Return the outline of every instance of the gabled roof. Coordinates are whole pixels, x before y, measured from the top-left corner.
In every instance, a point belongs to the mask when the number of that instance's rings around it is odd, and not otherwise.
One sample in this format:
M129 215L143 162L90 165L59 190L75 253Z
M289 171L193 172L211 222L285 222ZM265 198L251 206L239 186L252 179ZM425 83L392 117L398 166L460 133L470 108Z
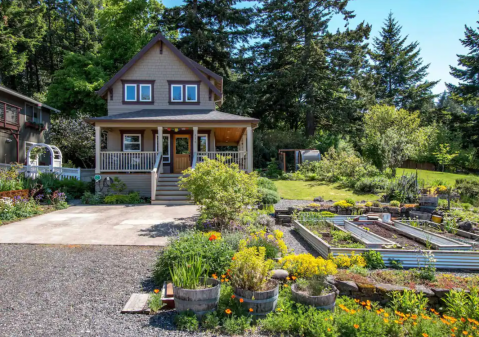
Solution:
M204 123L208 122L217 123L229 122L234 123L259 123L258 119L226 113L214 110L204 109L144 109L144 110L129 112L106 116L86 119L87 122L92 123L105 121L128 122L158 122L156 121L176 123L191 122Z
M45 108L53 111L57 113L61 111L54 108L35 100L29 97L19 93L2 85L0 85L0 92L4 92L11 95L19 98L23 100L36 105L40 107L44 107Z
M160 41L174 53L186 66L220 98L222 98L222 93L203 73L203 72L215 79L222 82L222 77L214 73L208 69L200 65L187 57L183 54L168 40L160 33L159 33L141 50L97 92L100 96L104 96L110 87L117 81L137 62L141 59L143 55L151 49L154 45Z

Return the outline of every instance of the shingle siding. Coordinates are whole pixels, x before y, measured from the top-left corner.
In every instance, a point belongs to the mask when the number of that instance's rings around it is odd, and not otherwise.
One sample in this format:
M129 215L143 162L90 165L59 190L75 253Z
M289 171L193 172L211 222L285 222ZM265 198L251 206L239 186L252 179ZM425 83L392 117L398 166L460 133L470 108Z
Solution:
M159 42L154 46L124 74L122 78L113 85L113 100L110 100L110 96L108 93L108 114L111 115L132 111L136 111L144 109L208 109L215 110L215 102L209 99L209 88L205 83L201 83L200 92L200 105L169 105L169 92L168 80L179 81L198 81L199 79L170 49L163 45L163 53L160 55ZM150 105L126 105L122 104L122 84L121 80L155 80L154 91L154 104Z

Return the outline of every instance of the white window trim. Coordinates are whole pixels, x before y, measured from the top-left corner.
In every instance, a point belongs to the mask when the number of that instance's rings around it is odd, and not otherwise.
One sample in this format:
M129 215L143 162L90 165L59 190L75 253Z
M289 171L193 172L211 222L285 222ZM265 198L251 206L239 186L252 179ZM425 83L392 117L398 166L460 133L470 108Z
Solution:
M125 102L133 102L137 101L137 85L135 84L126 84L124 85L125 89L125 96L124 98ZM134 88L135 98L132 100L127 98L127 89L128 87L132 87Z
M139 91L140 95L140 102L151 102L152 100L152 85L150 84L141 84L139 85L140 89ZM148 100L143 100L141 96L142 90L141 92L142 88L143 87L149 87L150 89L150 99Z
M142 150L142 135L140 134L123 134L123 152L141 152ZM140 145L140 149L138 150L126 150L125 147L126 143L125 138L128 136L138 136L139 138L139 142L128 142L128 144L138 144Z
M171 98L171 102L183 102L183 94L184 96L183 89L183 85L171 85L171 94L170 92ZM173 96L173 92L175 87L179 87L180 89L181 95L181 99L177 100L175 100Z
M186 85L185 88L185 101L188 102L198 102L198 85ZM195 88L196 98L195 100L188 100L188 94L187 96L188 91L188 87L193 87Z
M167 137L168 139L168 147L169 153L166 157L163 153L163 163L170 163L170 145L171 147L170 138L170 134L163 134L163 137ZM156 134L155 151L158 152L158 134Z
M197 136L198 138L203 137L207 138L206 139L206 152L210 151L209 150L208 143L208 135L206 134L198 134ZM199 143L199 138L197 141L197 145L199 146L200 142ZM199 152L201 152L200 150Z

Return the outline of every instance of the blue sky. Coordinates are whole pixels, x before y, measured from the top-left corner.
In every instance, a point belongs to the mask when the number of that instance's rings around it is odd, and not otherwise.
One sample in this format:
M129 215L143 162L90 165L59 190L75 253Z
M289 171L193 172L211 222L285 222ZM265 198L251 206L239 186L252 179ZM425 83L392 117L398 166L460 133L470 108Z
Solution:
M476 27L479 20L479 0L352 0L347 8L355 11L356 18L350 23L354 26L363 20L372 25L371 37L377 36L385 18L391 11L403 28L402 33L409 36L408 41L418 41L421 49L421 55L425 63L430 63L428 80L441 80L433 91L438 94L445 90L445 82L456 83L457 81L449 75L449 65L457 65L456 55L467 52L462 46L459 40L464 37L464 25ZM164 4L168 7L180 4L182 0L163 0ZM343 25L340 20L335 20L332 24L332 29Z

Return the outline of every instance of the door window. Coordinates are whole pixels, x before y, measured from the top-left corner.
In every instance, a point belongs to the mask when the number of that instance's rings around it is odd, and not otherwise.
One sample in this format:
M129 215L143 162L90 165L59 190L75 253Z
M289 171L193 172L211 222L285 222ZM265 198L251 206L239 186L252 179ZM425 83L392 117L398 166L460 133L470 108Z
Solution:
M190 153L189 144L189 138L187 137L179 137L175 139L176 145L175 143L176 150L175 154L180 155L184 154L188 154Z

